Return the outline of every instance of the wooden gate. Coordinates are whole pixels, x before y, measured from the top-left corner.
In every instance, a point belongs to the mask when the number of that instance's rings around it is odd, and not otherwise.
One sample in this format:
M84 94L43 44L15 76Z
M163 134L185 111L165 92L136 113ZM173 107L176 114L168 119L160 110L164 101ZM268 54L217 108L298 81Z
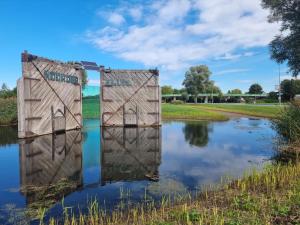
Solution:
M52 118L51 116L52 122L52 133L57 133L66 131L66 107L63 107L64 110L62 111L61 109L57 109L55 113L54 111L54 107L52 106L51 105L51 110Z
M81 86L83 73L84 71L81 65L77 63L65 63L44 58L29 54L25 51L22 55L22 78L18 80L18 138L24 138L42 135L63 130L70 130L82 127L82 101Z
M159 126L161 123L161 109L160 104L161 104L159 80L159 70L117 70L105 69L102 67L100 71L101 73L101 96L100 100L101 110L101 126Z
M138 106L131 103L127 103L126 105L125 103L123 110L124 126L127 127L134 126L138 126Z

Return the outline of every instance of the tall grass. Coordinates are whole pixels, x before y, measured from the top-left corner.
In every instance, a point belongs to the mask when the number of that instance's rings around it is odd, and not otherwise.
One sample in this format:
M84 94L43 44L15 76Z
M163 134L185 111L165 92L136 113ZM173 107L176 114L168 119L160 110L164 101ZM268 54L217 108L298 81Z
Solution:
M292 103L284 108L281 112L276 119L273 120L273 123L274 127L280 135L288 140L289 142L294 143L300 143L300 103L298 102L292 102Z
M176 196L173 199L169 196L163 197L158 205L151 201L146 201L125 210L119 208L110 213L105 210L100 208L97 201L92 201L88 209L88 213L76 215L71 212L64 212L64 218L59 221L54 219L50 219L49 224L79 225L88 224L98 225L106 224L110 225L133 224L158 225L201 224L299 224L300 220L300 163L290 164L279 164L269 165L261 172L254 170L250 171L241 178L231 182L225 181L220 185L216 187L205 187L201 193L195 194L188 193Z
M12 98L0 98L0 125L7 125L16 124L17 122L17 99L14 97L10 97Z

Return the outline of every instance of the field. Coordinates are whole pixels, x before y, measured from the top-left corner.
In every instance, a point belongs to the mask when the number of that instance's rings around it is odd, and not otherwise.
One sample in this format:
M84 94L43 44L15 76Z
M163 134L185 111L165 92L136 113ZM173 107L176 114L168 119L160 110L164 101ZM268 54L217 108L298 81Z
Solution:
M253 116L270 118L274 118L280 113L281 107L278 105L263 105L255 104L257 105L251 104L203 104L199 105L195 105L196 108L208 110L229 112L236 113Z
M83 101L83 106L82 104L83 110L83 117L86 118L90 118L88 119L95 118L100 118L100 103L99 98L84 98Z
M228 112L241 114L245 115L269 118L275 118L281 110L280 106L276 105L266 105L234 104L169 104L162 104L162 119L175 119L198 120L223 121L229 119L227 115L221 112ZM17 123L17 107L16 98L12 98L4 99L0 98L0 125L8 125ZM83 118L100 118L100 107L99 98L83 98Z
M234 104L172 104L162 104L162 119L182 119L199 120L222 121L229 119L227 115L221 112L228 112L241 114L245 115L261 117L270 118L275 118L281 110L280 106L276 105L266 105ZM100 118L99 111L99 99L95 98L89 98L83 100L83 114L84 118Z
M194 120L204 120L217 121L221 121L228 120L228 117L219 112L215 112L211 110L204 109L193 106L195 105L182 104L178 105L170 104L162 104L162 118L165 119L184 119L189 120L187 119Z

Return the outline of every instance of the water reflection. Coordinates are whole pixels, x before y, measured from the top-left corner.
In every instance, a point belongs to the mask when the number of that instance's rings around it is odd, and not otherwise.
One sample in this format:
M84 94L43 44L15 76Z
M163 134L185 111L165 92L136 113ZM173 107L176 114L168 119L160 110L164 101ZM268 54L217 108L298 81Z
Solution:
M7 206L13 205L19 209L35 209L41 206L48 209L48 216L59 216L62 208L56 203L64 197L64 206L72 207L73 213L79 206L82 211L86 210L88 200L96 198L101 206L108 210L116 208L121 200L121 193L130 193L130 200L132 204L144 200L146 192L147 198L158 199L163 195L178 193L183 193L187 190L192 191L204 185L211 183L218 183L223 176L229 175L235 178L242 175L244 171L252 167L261 168L266 160L274 155L272 139L276 134L271 128L270 122L264 119L252 120L245 118L239 118L224 122L209 122L171 121L165 122L160 129L152 128L100 128L99 120L85 120L82 132L74 131L55 136L51 135L43 136L30 140L22 140L18 145L12 134L9 138L1 134L11 133L8 128L0 128L0 224L5 224L10 215L6 210Z
M0 147L2 146L11 145L9 144L14 144L16 143L18 139L17 134L17 126L8 126L6 127L0 127Z
M21 140L19 145L20 151L20 169L21 193L25 196L27 206L34 203L39 205L40 201L54 203L75 190L82 185L82 136L80 131L70 131L57 135L46 135L31 139L27 139Z
M203 123L195 122L191 121L186 123L183 128L184 135L186 142L187 142L191 145L194 145L199 147L203 147L207 145L209 140L209 136L208 133L212 131L212 128L208 123L204 122Z
M154 128L150 127L144 128L120 128L122 127L114 128L106 127L102 128L101 143L101 182L104 186L107 182L126 181L133 181L149 179L154 181L158 180L159 174L158 168L161 162L161 137L160 128Z

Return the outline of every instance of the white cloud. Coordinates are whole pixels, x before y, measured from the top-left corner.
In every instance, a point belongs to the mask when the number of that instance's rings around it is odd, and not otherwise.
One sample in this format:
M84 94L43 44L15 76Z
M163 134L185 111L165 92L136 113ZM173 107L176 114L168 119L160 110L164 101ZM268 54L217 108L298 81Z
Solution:
M88 85L94 86L92 85L99 86L100 86L100 80L98 79L89 79L88 81Z
M109 22L114 25L120 25L124 23L125 21L124 17L120 14L115 12L110 14L109 13L108 20Z
M159 67L166 70L176 70L185 68L195 63L210 59L235 59L253 55L254 53L248 51L253 47L257 47L266 46L277 32L279 29L279 24L269 24L267 21L268 12L260 7L260 0L164 0L158 0L153 3L142 5L132 5L132 10L126 12L122 9L116 9L116 13L112 13L108 20L114 26L108 25L97 30L91 30L87 31L86 36L87 40L101 50L114 54L122 59L141 63L148 67ZM128 14L135 18L136 23L131 24L125 23L125 18ZM138 8L141 11L133 11ZM141 16L143 20L138 22Z
M222 75L226 74L239 73L247 72L250 70L248 69L241 69L237 68L239 69L232 69L224 70L214 73L214 75Z
M142 8L140 7L136 7L129 9L129 13L132 18L136 21L139 21L141 19L142 15Z

